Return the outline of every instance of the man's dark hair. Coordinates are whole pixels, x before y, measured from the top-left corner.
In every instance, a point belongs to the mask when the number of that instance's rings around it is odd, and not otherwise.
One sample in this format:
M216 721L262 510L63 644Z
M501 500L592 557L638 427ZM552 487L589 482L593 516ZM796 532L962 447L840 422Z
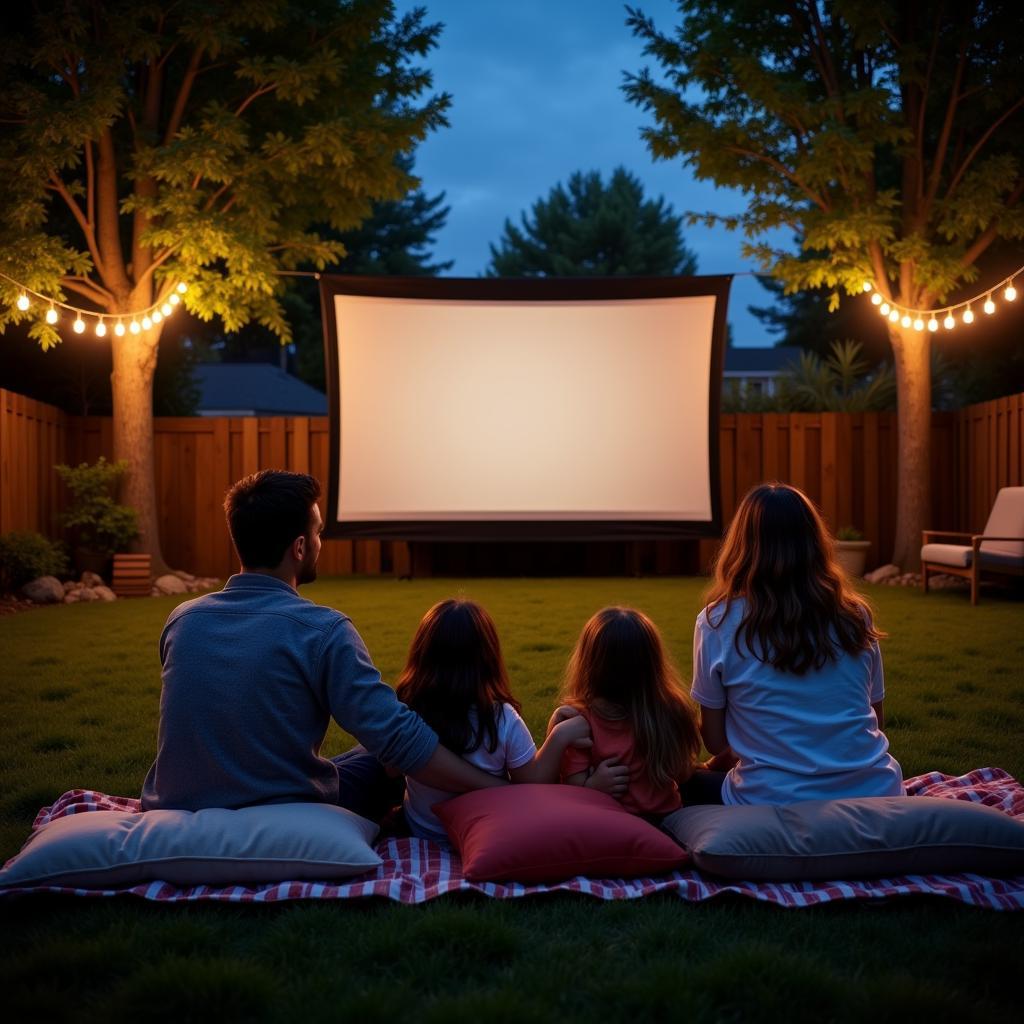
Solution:
M310 527L313 505L322 493L318 480L310 475L279 470L263 470L237 481L227 492L224 505L229 532L243 568L276 568L281 562L287 549L297 537L306 535Z

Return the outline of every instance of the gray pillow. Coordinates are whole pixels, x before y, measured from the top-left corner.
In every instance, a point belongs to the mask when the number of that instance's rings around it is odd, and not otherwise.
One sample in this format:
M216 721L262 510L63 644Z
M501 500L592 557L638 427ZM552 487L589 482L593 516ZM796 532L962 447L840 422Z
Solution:
M383 862L371 847L379 826L341 807L314 803L284 803L254 806L240 809L164 810L141 812L97 811L62 816L37 830L20 852L0 873L0 887L49 885L93 889L120 887L157 880L181 887L204 884L212 886L313 879L324 880L347 877L375 868Z
M663 827L690 851L694 865L702 871L729 878L784 881L886 877L898 875L972 872L989 875L1024 874L1024 823L1000 811L973 802L929 797L889 797L809 801L781 806L755 805L732 806L700 805L679 809L663 821Z

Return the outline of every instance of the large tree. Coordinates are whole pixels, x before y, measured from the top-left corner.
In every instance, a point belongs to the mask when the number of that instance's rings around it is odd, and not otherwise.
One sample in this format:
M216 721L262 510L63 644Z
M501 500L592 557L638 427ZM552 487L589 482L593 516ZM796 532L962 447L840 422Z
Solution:
M566 186L556 183L547 196L534 202L529 216L523 212L518 227L507 219L498 246L492 245L488 276L534 277L542 276L666 275L695 273L697 259L684 245L681 228L682 220L663 199L645 199L642 183L622 167L613 172L607 186L598 172L572 174Z
M679 0L680 25L666 34L639 10L629 9L628 23L663 72L657 79L648 69L626 77L626 96L652 114L655 123L643 133L656 158L683 160L699 178L744 191L749 201L745 211L733 217L704 216L705 221L742 229L751 240L744 249L791 290L827 287L834 307L843 292L858 296L866 282L902 311L929 309L944 303L957 287L977 280L976 260L999 238L1023 238L1024 141L1024 4L995 1L945 4L899 0ZM918 565L921 532L929 514L930 332L913 327L899 319L888 327L898 383L899 450L895 561L906 569ZM770 247L760 236L777 228L789 228L817 256L806 258ZM983 345L985 328L976 322L972 329Z
M171 297L179 283L187 283L184 304L203 320L218 316L229 331L256 320L287 341L290 327L282 312L279 271L307 263L322 267L344 256L344 246L310 228L325 221L336 231L353 229L370 214L374 201L401 197L413 182L395 159L443 122L448 96L427 96L431 77L413 63L434 45L440 27L425 24L422 9L398 19L389 0L179 0L161 5L122 0L69 3L53 1L4 9L0 113L0 270L47 296L70 298L125 322ZM134 333L107 334L112 351L114 457L130 463L123 499L138 509L142 546L162 568L153 481L152 384L162 323ZM45 349L61 340L58 329L42 320L39 303L24 313L16 308L17 290L5 281L0 288L0 324L32 317L31 333Z

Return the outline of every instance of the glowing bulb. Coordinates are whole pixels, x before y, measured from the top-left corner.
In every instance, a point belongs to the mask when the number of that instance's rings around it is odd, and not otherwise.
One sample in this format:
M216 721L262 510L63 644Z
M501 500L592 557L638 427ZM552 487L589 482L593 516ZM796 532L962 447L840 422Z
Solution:
M989 315L994 314L996 307L990 295L986 300L983 307L985 313Z
M73 323L73 329L75 333L80 334L85 331L85 324L80 315L79 315Z
M898 310L892 309L889 314L888 319L894 323L898 321L900 317Z
M173 306L169 303L165 302L161 307L161 311L164 316L170 316L173 311Z
M864 292L868 292L872 291L873 286L870 281L864 281L862 287Z
M881 295L877 292L872 294L871 300L872 304L877 306L881 304L883 300Z
M176 289L179 294L183 294L187 292L189 286L183 282L181 282L177 285Z
M30 301L27 295L23 291L19 296L16 303L18 309L22 311L27 311L30 307Z
M880 307L879 312L884 316L888 315L890 311L890 307L888 303L883 303Z
M129 330L132 334L136 334L140 333L141 328L139 323L134 319L132 319L129 325Z
M45 319L48 324L55 324L58 320L58 315L56 309L51 305L46 314Z
M948 313L943 322L944 327L948 330L952 330L955 325L955 321L951 313Z
M1007 301L1014 301L1017 296L1017 292L1014 286L1011 284L1005 289L1004 296Z
M152 319L147 315L142 318L141 325L144 330L149 330L152 326Z
M910 327L912 322L911 318L908 314L904 314L900 321L902 327L906 329Z
M159 309L155 309L152 314L152 324L158 324L162 321L163 317L162 313Z
M962 319L965 324L969 324L973 322L974 318L974 315L969 305L962 316Z
M171 294L168 300L171 305L175 306L179 304L180 300L179 296L176 294Z
M114 328L115 335L120 336L118 337L125 335L125 327L123 323L119 319Z
M97 323L95 330L96 337L102 337L106 336L107 332L107 328L105 324L102 319Z
M937 331L939 326L938 322L933 315L928 322L927 326L929 331L933 332Z
M913 326L914 330L919 332L923 331L925 325L923 320L919 317L913 321Z

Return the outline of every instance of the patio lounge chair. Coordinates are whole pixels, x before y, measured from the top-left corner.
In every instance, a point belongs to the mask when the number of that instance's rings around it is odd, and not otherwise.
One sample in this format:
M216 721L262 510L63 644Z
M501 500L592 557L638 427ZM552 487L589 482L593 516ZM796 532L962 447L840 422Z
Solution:
M971 603L976 605L981 574L998 573L1008 575L1024 576L1024 486L1018 487L1005 487L999 490L983 533L978 535L945 531L924 531L922 535L923 544L921 554L923 588L927 592L929 576L942 573L965 577L971 581ZM934 543L933 538L959 539L961 543Z

